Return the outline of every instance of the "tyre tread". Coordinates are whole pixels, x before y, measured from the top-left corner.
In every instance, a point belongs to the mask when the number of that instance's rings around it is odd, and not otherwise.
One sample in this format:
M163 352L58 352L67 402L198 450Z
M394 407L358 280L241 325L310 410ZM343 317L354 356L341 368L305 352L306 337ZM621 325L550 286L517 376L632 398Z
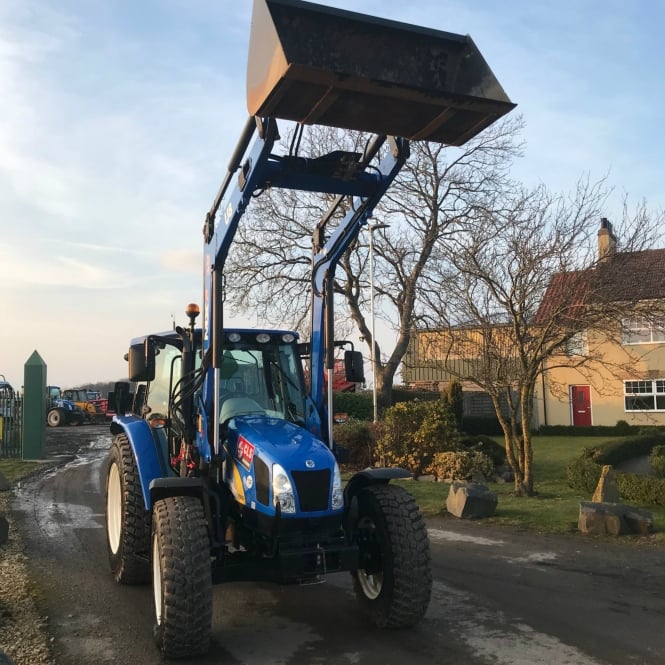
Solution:
M117 454L122 490L124 497L124 508L122 518L122 532L118 556L114 557L109 548L109 554L115 582L128 585L146 584L149 580L150 572L148 555L150 540L150 513L146 511L138 471L127 436L119 433L114 440L111 452L111 465Z
M356 593L368 612L373 624L383 628L400 628L414 625L424 616L430 601L432 582L430 550L426 526L418 505L410 493L400 486L385 484L366 487L361 492L366 500L377 508L388 537L388 552L384 554L384 560L392 561L392 574L386 577L384 570L384 582L388 581L388 589L383 589L378 599L372 601L366 598L355 575L354 584Z
M212 618L212 584L209 537L202 505L197 497L177 496L163 499L155 503L153 522L154 534L159 540L162 563L162 591L164 599L164 606L161 624L155 627L155 638L162 655L169 658L183 658L206 653L209 649Z

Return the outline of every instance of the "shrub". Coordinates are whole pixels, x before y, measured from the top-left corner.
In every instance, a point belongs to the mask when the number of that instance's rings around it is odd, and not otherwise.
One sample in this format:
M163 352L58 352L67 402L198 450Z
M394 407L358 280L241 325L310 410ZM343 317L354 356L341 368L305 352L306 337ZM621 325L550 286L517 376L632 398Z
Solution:
M655 446L661 444L665 441L665 436L661 433L654 433L647 435L628 436L606 442L595 447L591 455L592 460L600 465L610 465L615 466L620 463L643 455L648 455Z
M467 480L471 478L474 473L482 473L486 478L492 475L494 471L494 464L491 458L479 451L454 451L435 453L433 457L432 466L431 470L439 480Z
M457 380L453 380L449 385L447 391L447 396L455 421L457 429L461 430L463 425L464 397L461 383Z
M617 487L621 496L622 500L633 502L646 505L665 505L665 479L630 473L624 473L618 472L616 476Z
M633 429L625 420L618 420L615 426L615 430L617 435L623 436L628 435L632 433Z
M569 462L567 469L567 480L570 487L582 493L590 494L594 492L601 475L601 467L588 457L583 455Z
M350 393L342 392L335 392L333 395L333 407L335 413L346 413L351 418L358 420L369 421L373 421L373 395L371 391L365 391L361 392Z
M460 445L463 449L479 451L491 458L495 467L505 463L507 457L505 447L488 436L481 435L475 436L464 436L460 441Z
M503 435L503 431L497 417L495 416L484 417L472 416L464 416L462 423L462 431L470 435L477 435L481 434L488 435Z
M592 493L597 485L603 465L616 465L639 456L648 455L655 447L661 447L665 436L662 432L651 430L649 434L640 436L629 436L607 442L597 446L584 449L581 456L571 461L567 468L567 477L569 485L580 492ZM665 505L665 478L655 478L641 474L620 473L616 474L618 488L623 500L647 504Z
M374 424L351 418L344 423L333 425L333 436L336 443L346 449L348 453L348 465L358 468L363 468L371 466L375 445Z
M656 477L661 478L665 478L665 445L657 445L651 450L650 463Z
M456 449L458 445L458 436L450 406L441 399L435 402L424 402L418 401L399 403L387 409L377 443L377 452L383 464L404 467L416 475L428 472L432 464L433 454Z

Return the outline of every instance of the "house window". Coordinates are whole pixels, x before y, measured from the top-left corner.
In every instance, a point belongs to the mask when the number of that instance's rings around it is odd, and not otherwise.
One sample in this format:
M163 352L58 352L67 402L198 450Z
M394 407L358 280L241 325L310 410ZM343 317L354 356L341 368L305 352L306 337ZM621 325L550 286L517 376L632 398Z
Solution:
M571 336L567 341L565 347L565 352L567 356L586 356L588 351L587 346L586 331L580 331Z
M665 379L659 379L655 380L644 380L624 381L625 405L625 411L665 411Z
M665 343L665 319L660 318L652 321L642 318L633 318L622 320L622 342L625 345L638 344Z

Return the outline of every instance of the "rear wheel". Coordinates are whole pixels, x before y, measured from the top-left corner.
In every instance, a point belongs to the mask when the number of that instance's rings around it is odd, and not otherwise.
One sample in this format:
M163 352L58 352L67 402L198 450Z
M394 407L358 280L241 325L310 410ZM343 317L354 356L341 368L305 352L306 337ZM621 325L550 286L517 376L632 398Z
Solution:
M115 437L110 453L106 485L106 521L107 543L110 564L115 580L123 584L143 584L149 581L150 513L146 511L137 468L129 441L123 433Z
M212 618L212 585L210 547L203 506L197 497L178 496L166 498L156 502L153 513L152 534L152 566L155 619L154 635L157 646L165 658L181 658L204 654L209 650Z
M401 487L387 484L370 486L362 489L357 495L358 509L354 532L360 555L359 568L353 575L355 593L365 612L376 626L386 628L397 628L415 625L424 615L429 604L432 583L429 544L425 523L413 497Z

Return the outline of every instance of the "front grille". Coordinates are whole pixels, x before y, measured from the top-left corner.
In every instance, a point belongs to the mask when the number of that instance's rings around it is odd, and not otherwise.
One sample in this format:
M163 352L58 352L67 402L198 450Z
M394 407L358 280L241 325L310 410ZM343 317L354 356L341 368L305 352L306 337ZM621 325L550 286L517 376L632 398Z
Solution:
M305 512L322 511L327 510L329 506L330 486L330 469L313 471L292 471L292 476L294 480L301 511Z
M256 485L256 495L259 502L267 506L269 503L269 494L270 476L268 466L259 456L255 455L253 460Z

